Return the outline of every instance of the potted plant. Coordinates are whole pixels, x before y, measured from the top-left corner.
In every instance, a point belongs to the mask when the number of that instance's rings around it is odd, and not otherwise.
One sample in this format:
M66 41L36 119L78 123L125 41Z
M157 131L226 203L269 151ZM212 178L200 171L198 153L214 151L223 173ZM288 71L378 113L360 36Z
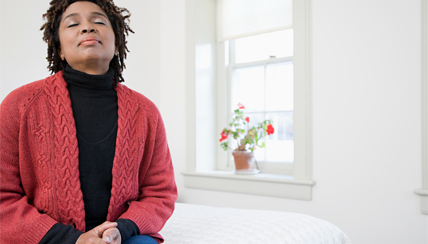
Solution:
M224 128L221 133L221 137L219 141L221 142L220 146L226 151L228 149L232 149L236 168L236 173L259 173L258 169L253 171L252 166L253 162L255 162L254 151L257 147L261 148L265 147L265 142L261 140L265 137L274 133L274 129L272 125L273 121L271 120L266 120L250 128L249 127L250 117L244 117L244 112L245 106L240 103L234 113L231 123L229 123L229 128ZM236 147L234 150L229 146L229 143L233 143ZM231 140L225 140L230 136L231 136Z

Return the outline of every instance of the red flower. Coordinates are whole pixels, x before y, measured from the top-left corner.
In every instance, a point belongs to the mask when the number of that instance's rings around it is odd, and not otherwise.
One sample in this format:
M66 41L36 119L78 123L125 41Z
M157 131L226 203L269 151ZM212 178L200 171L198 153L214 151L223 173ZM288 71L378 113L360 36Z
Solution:
M246 121L249 123L250 119L249 117L246 117L245 120Z
M272 125L270 123L267 127L266 131L268 134L269 135L273 134L274 133L274 129Z
M240 103L238 103L238 108L241 109L245 109L244 105Z
M222 131L221 135L221 139L219 140L220 142L226 139L227 139L228 135L228 132Z

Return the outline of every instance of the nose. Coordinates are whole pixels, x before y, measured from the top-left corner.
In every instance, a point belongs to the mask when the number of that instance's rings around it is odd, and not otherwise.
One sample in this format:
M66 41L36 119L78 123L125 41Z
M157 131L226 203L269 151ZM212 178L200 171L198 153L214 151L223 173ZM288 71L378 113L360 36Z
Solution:
M87 33L92 33L96 32L96 29L94 28L82 28L81 32L82 34Z
M85 21L82 25L81 34L89 33L93 33L97 32L97 30L94 24L89 21Z

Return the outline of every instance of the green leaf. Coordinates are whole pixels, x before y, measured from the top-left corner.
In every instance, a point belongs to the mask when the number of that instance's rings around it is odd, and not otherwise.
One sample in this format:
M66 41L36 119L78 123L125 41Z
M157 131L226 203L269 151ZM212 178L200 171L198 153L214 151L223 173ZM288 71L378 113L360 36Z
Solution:
M225 142L220 144L222 148L226 151L228 148L228 142Z

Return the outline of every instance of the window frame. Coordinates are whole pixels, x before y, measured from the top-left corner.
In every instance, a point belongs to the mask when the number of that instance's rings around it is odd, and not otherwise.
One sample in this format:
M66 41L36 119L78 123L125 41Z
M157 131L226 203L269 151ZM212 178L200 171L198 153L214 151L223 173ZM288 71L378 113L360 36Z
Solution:
M422 187L414 190L414 193L420 196L421 210L421 214L428 214L428 69L427 71L428 63L428 0L421 0L421 101L421 113L422 117L421 126L422 135L421 140L421 147L422 156L421 154L422 183Z
M185 187L191 188L224 191L278 197L306 200L312 200L312 188L315 182L312 178L312 84L311 73L312 69L311 38L311 0L293 1L294 55L293 59L295 84L294 89L295 98L294 119L295 161L293 167L293 175L268 174L264 173L249 176L237 175L230 171L221 171L217 168L225 167L224 160L217 156L213 163L211 158L204 160L197 155L201 140L195 128L199 120L197 112L197 101L196 96L198 92L196 87L197 79L195 62L195 48L198 44L197 29L201 21L195 16L201 16L200 11L195 9L200 2L195 2L199 0L186 0L186 51L187 55L186 64L186 92L190 95L186 96L186 118L188 122L186 126L186 169L182 172ZM213 101L216 105L217 125L211 130L218 143L218 133L224 125L224 121L219 121L221 117L226 118L229 111L224 92L228 90L227 86L222 82L217 82L216 87L217 98L219 102ZM225 65L219 60L225 60L224 49L224 43L215 42L210 43L215 46L216 68ZM227 77L227 72L218 70L216 80ZM216 0L205 0L211 4ZM218 144L215 150L222 150Z
M229 112L233 105L231 104L232 90L232 80L233 70L236 68L242 68L256 66L262 66L266 70L268 64L291 62L294 66L293 56L277 58L272 58L244 63L235 63L234 52L234 40L230 40L229 47L228 49L227 44L222 45L223 49L219 49L219 52L224 52L226 55L229 54L229 61L227 58L218 61L225 62L217 67L226 67L224 68L218 68L216 72L224 72L225 69L227 74L225 79L218 78L217 83L225 83L227 88L226 96L221 96L217 99L217 103L227 100L227 109L226 113L222 111L219 114L217 122L218 126L218 131L221 131L228 122L232 120L233 113ZM264 162L258 162L258 166L261 172L273 174L288 175L293 175L293 167L294 163ZM233 170L234 168L233 162L231 162L231 151L217 150L218 157L216 170ZM276 111L263 111L263 113L274 112ZM220 162L224 160L226 162Z

